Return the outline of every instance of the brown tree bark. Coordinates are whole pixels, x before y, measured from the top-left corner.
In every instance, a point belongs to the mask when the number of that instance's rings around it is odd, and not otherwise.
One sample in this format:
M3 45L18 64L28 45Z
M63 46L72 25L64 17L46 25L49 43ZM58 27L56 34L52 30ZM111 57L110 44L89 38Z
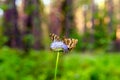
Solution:
M4 16L4 20L3 25L5 28L4 34L5 32L5 34L8 38L8 42L6 44L11 47L18 48L16 47L21 47L21 42L20 33L19 32L17 23L18 15L15 4L15 0L6 0L7 9L5 11Z
M57 34L58 35L62 34L66 36L67 38L69 35L72 31L74 27L73 28L74 23L73 12L73 0L59 0L59 3L58 0L57 0L53 3L52 3L51 7L50 20L50 32L53 33Z
M72 28L73 30L75 26L73 26L74 22L73 9L73 0L65 0L62 5L62 13L64 17L63 24L63 30L62 28L63 32L63 35L64 33L66 37L67 35L67 38L72 30Z
M92 26L90 32L90 43L94 43L94 14L96 11L95 7L94 0L91 0L91 11L92 17L91 18Z
M31 34L32 33L34 40L34 42L32 46L34 49L42 49L43 48L42 41L42 35L41 26L41 22L40 17L41 19L40 14L40 7L39 9L40 5L40 1L38 0L24 0L25 6L25 13L27 16L25 23L25 26L27 26L26 32L27 34Z
M61 8L62 0L57 1L59 0L55 0L51 5L51 9L50 7L51 10L50 15L50 19L49 17L50 21L49 24L50 22L49 27L50 33L54 33L58 35L60 35L62 27L62 13L61 15L62 9Z
M113 4L113 0L106 0L106 7L108 15L110 19L109 24L108 22L108 27L109 33L112 33L113 29L112 27L113 19L113 11L114 5Z

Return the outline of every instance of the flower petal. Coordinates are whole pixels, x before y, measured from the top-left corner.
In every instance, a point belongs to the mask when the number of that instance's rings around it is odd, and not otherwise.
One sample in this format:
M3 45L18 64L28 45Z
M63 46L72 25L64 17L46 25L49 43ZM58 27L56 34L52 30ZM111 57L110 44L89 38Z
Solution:
M64 51L64 52L68 51L68 49L67 45L66 45L61 41L55 41L51 43L50 48L54 51Z

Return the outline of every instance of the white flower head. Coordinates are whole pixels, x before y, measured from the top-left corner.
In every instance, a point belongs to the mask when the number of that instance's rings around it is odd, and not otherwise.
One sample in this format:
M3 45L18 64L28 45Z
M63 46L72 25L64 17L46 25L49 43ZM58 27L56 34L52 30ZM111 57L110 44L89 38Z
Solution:
M57 51L68 52L68 48L66 44L65 44L61 41L53 41L50 46L50 47L53 51Z

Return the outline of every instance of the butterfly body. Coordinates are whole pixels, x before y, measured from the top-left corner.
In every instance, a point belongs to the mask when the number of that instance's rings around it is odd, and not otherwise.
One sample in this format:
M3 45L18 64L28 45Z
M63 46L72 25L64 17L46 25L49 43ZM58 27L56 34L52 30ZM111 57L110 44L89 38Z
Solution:
M52 50L61 48L61 50L62 48L64 52L67 52L72 50L76 45L78 41L77 39L67 38L64 37L61 41L60 37L55 34L50 34L50 37L53 42L52 41L51 48Z

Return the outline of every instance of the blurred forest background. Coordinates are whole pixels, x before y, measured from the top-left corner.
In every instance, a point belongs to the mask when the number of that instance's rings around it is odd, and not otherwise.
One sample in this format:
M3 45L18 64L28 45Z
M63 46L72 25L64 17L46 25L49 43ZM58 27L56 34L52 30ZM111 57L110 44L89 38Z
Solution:
M53 79L55 64L56 54L52 54L49 48L51 42L49 37L49 33L54 33L60 36L64 36L78 39L78 43L75 49L67 55L61 55L57 76L58 80L120 80L120 53L119 55L120 47L120 0L0 0L0 80L51 80Z

